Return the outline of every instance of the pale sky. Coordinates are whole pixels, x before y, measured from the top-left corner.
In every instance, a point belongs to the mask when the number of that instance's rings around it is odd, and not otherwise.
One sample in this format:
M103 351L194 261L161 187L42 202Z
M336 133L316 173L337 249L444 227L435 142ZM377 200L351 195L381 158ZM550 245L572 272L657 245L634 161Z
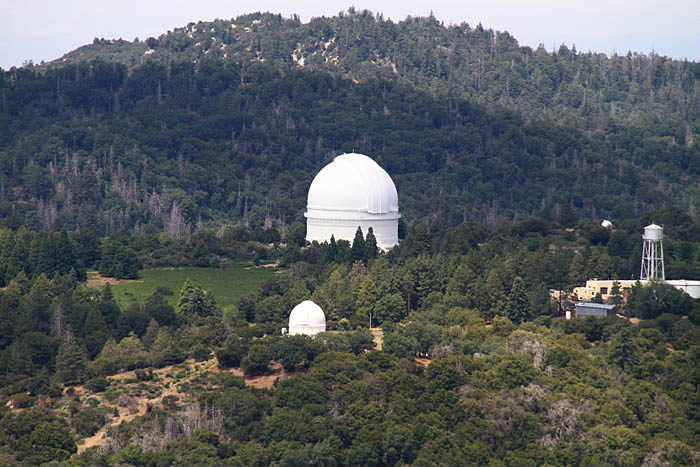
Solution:
M431 1L403 0L346 1L328 0L324 2L304 0L294 2L278 0L115 0L111 1L89 0L0 0L0 16L3 20L0 30L0 67L6 70L30 60L36 63L53 60L82 45L91 43L94 37L132 40L136 37L142 40L199 20L228 19L254 11L268 11L288 17L295 12L305 23L312 17L334 15L350 6L382 13L386 17L398 22L408 16L427 16L431 12L447 25L465 22L474 27L480 22L485 27L510 32L521 44L533 47L543 44L550 51L562 44L575 45L578 51L626 54L630 50L646 54L652 51L675 58L700 61L700 2L696 0L579 0L574 2L563 0L435 0Z

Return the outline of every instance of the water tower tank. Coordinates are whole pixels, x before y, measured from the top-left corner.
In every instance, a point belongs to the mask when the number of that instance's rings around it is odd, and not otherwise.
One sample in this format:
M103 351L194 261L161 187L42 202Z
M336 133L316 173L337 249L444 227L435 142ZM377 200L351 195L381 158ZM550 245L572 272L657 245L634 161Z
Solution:
M663 228L655 224L651 224L644 228L643 236L643 240L654 241L661 241L663 236Z

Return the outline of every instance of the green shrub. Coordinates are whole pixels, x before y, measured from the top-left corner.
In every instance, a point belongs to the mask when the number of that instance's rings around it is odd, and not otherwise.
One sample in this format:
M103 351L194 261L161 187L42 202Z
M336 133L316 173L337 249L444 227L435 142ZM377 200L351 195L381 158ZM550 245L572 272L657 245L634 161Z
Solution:
M10 396L10 400L12 401L12 405L16 408L27 408L33 406L35 402L35 398L31 397L28 393L18 393Z
M92 378L85 383L85 387L91 391L97 393L104 392L110 384L109 380L102 376L97 376Z
M78 433L84 436L93 436L107 421L107 416L104 409L93 407L88 407L78 412L72 419L72 423Z

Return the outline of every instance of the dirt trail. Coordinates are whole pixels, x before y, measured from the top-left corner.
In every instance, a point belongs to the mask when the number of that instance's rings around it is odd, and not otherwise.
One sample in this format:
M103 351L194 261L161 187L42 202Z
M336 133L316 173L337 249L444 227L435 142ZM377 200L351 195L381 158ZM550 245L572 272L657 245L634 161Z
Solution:
M182 363L153 370L153 376L160 380L159 386L160 392L158 396L150 398L146 395L136 397L134 405L128 408L119 406L117 401L111 402L105 399L103 394L89 392L82 386L74 386L75 393L81 397L86 396L97 398L102 406L118 409L118 416L114 417L92 436L84 438L78 446L78 455L90 447L101 446L106 442L106 434L111 427L119 425L123 422L128 422L146 414L149 405L156 406L162 404L164 398L168 396L176 396L180 403L193 402L190 394L178 391L178 386L186 382L190 382L204 373L216 373L229 372L245 378L247 385L259 388L271 388L276 380L284 374L281 368L276 368L271 375L247 378L240 369L225 370L218 367L218 361L215 357L207 361L197 362L186 360L184 368ZM136 371L130 371L106 377L112 383L136 379ZM186 370L189 374L187 378L177 379L167 375L171 373L178 373Z
M99 275L99 273L93 274L95 275L89 274L88 275L87 285L94 287L99 286L103 286L108 283L112 285L117 285L122 283L131 282L144 282L140 279L118 279L111 277L106 277Z
M249 269L266 268L275 268L279 266L279 260L275 262L266 264L262 264L257 266L249 266L244 268L244 269L249 270Z

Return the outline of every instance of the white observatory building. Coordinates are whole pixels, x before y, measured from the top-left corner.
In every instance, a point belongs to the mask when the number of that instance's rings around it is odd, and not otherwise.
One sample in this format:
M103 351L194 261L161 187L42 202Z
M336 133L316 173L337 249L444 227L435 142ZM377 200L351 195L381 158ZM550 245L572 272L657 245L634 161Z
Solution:
M316 304L308 299L295 306L289 317L289 335L301 334L306 335L314 335L320 332L325 332L326 328L326 321L324 311Z
M311 242L316 241L320 243L330 240L332 235L337 240L343 239L353 242L358 225L365 236L371 226L379 247L386 251L398 244L398 221L399 217L397 192L394 184L387 172L368 156L355 153L339 155L318 173L312 182L308 192L307 209L305 216L307 220L307 232L306 239Z

